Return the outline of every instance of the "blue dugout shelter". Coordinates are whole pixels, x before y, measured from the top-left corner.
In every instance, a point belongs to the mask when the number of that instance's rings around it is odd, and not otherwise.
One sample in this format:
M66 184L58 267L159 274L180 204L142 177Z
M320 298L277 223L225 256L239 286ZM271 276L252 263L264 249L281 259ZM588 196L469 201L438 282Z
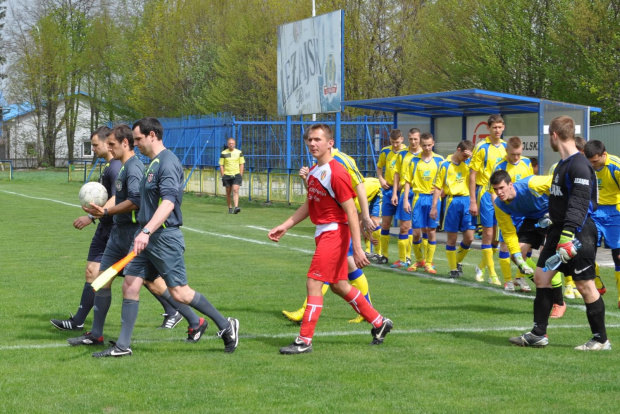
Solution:
M404 136L411 127L417 127L423 132L432 132L436 142L435 151L444 156L453 153L459 140L469 139L475 142L488 136L486 121L491 114L501 114L506 124L504 138L519 136L524 143L523 156L538 157L541 174L545 173L553 163L559 160L559 156L550 147L548 136L548 125L553 118L562 115L572 116L576 124L576 134L589 140L590 112L601 112L600 108L477 89L467 89L454 91L343 102L341 106L393 113L394 127L402 130Z

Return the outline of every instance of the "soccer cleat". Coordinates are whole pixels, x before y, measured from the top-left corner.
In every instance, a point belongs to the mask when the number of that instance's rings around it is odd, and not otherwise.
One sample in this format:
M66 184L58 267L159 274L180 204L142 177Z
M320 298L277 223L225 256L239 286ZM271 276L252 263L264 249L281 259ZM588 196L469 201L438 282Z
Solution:
M312 352L312 344L306 344L301 338L297 337L294 342L289 345L285 347L280 348L279 352L282 354L286 354L288 355L293 354L297 354L308 353Z
M188 327L187 331L188 337L184 342L193 343L198 342L201 338L203 333L205 332L208 327L208 322L203 318L199 318L200 323L198 327L194 328Z
M282 313L286 318L293 322L301 322L302 319L305 311L305 307L303 307L295 311L289 311L283 310Z
M493 285L501 286L501 283L498 277L498 276L494 275L496 276L491 276L489 279L489 283Z
M582 296L578 289L575 286L574 291L575 300L576 299L582 299Z
M57 329L62 330L83 330L83 328L84 324L79 325L75 322L73 318L73 314L69 314L72 316L70 318L66 320L62 320L52 319L50 321Z
M433 264L431 263L427 263L426 265L425 263L424 269L427 273L432 274L436 274L437 272L435 269Z
M370 345L378 345L382 344L386 336L391 330L393 326L393 322L387 318L383 318L381 326L377 327L373 327L371 330L371 335L374 337Z
M224 342L225 347L224 352L229 353L233 353L238 345L238 339L239 321L236 319L228 317L230 324L229 328L218 332L218 337L222 338Z
M611 350L612 348L611 344L608 339L604 344L599 342L594 339L590 339L589 341L582 345L578 346L574 348L575 350L586 351L592 351Z
M163 317L164 315L164 320L161 326L156 329L171 329L175 328L178 324L179 322L183 320L183 316L177 311L175 315L171 316L167 314L162 314Z
M387 264L389 260L389 258L385 256L379 256L377 259L377 263L380 264Z
M570 299L574 299L575 297L575 293L576 289L573 285L569 284L568 284L565 286L564 297Z
M233 213L233 209L231 208L229 208L228 211L229 214L232 214Z
M523 292L531 292L531 289L527 282L524 278L515 278L515 287L520 289Z
M564 314L566 310L566 303L563 303L563 305L553 304L552 310L550 316L550 318L552 318L556 319L561 318Z
M350 323L360 323L365 321L364 317L362 315L358 315L357 317L348 321Z
M111 341L109 342L113 345L111 347L102 351L93 353L92 356L96 358L107 357L115 357L132 356L132 351L130 347L125 350L118 347L115 342Z
M71 346L88 345L102 345L104 342L104 337L102 336L98 338L94 336L91 332L87 332L87 333L79 337L73 338L68 338L67 341Z
M420 268L424 268L425 264L425 262L423 259L422 261L416 262L407 268L407 271L416 271Z
M460 277L462 275L457 271L459 270L453 270L449 272L451 273L450 274L449 278L454 279L456 279Z
M477 266L475 266L475 280L478 282L484 282L484 271Z
M410 258L408 257L407 256L406 261L407 267L411 266L411 262L412 263Z
M517 337L512 337L508 340L513 344L518 346L527 347L541 348L547 346L549 342L547 335L541 336L535 335L531 332L527 332Z
M235 214L238 214L241 210L239 207L235 207L233 210L234 215Z
M397 261L391 265L389 266L392 268L400 268L407 267L407 263L402 261Z
M505 282L504 286L504 290L507 291L515 291L515 285L513 281L507 281L509 282Z
M457 270L459 274L459 276L463 276L463 267L461 263L457 263Z

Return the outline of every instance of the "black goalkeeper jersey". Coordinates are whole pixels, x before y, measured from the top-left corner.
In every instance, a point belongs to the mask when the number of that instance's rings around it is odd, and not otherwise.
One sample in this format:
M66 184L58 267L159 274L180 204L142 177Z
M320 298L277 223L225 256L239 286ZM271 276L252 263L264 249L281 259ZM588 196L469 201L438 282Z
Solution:
M579 152L559 162L553 174L549 200L549 214L554 227L558 226L570 232L580 231L588 216L598 208L598 193L597 178L594 170L590 163L582 153Z

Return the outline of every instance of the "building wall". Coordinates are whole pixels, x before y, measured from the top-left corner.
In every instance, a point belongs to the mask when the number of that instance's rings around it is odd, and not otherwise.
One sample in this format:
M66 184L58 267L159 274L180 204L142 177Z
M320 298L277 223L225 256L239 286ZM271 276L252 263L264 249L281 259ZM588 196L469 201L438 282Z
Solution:
M611 123L613 124L608 124L596 126L591 127L590 132L590 139L598 140L604 143L606 148L607 152L614 155L620 155L620 123Z

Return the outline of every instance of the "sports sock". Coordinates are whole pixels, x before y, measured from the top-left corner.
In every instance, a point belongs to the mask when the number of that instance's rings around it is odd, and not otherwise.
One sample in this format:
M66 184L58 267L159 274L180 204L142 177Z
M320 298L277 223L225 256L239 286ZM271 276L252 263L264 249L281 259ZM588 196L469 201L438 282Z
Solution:
M494 265L493 253L492 246L490 245L482 245L482 252L484 259L485 264L489 271L489 275L490 277L497 276Z
M593 335L593 339L601 343L607 342L607 337L605 323L605 309L604 302L602 296L599 296L599 299L591 303L585 305L586 309L587 318Z
M177 309L163 297L159 295L158 295L149 289L146 284L144 285L147 289L158 301L162 306L164 311L163 313L171 316L176 314L177 310Z
M194 329L199 327L200 323L200 318L193 310L189 305L177 302L170 293L167 288L160 297L165 300L172 306L176 309L175 312L178 311L187 321L190 327ZM174 315L175 313L171 314Z
M315 328L321 313L323 305L323 296L308 296L307 303L301 324L300 333L299 337L308 345L311 343L314 334Z
M398 243L399 261L404 262L406 262L406 255L408 240L408 235L406 234L399 234Z
M371 252L371 243L369 239L364 239L364 244L365 252L370 254Z
M426 264L432 264L434 259L434 255L436 250L436 246L437 242L435 241L428 241L428 244L425 256Z
M413 241L412 247L416 260L416 262L422 262L424 259L422 251L422 243L421 239L417 241Z
M449 268L451 271L456 270L457 270L457 260L456 247L454 246L446 245L446 252L448 263Z
M390 239L389 230L383 230L382 228L381 232L380 241L381 252L382 256L388 257L389 259L389 243Z
M493 254L497 253L498 251L499 250L497 245L492 245L492 248Z
M348 274L348 279L351 285L357 288L364 296L368 302L372 304L369 293L369 287L367 279L365 275L361 269L356 269L356 270Z
M375 254L382 255L381 245L380 241L381 233L381 227L377 226L374 231L373 230L372 237L376 240L380 242L375 245L373 245L375 250Z
M565 274L564 278L564 282L565 286L571 285L574 287L576 286L573 280L572 276L566 276ZM561 274L559 271L558 274Z
M557 287L561 288L563 286L562 279L562 273L558 272L552 277L551 284L553 288L557 288Z
M411 227L408 232L407 250L406 255L407 258L411 258L412 245L413 237L413 230Z
M534 303L534 326L531 332L535 335L541 336L546 334L549 318L552 307L553 297L553 293L551 288L537 288Z
M499 251L499 257L500 269L502 273L504 282L509 282L513 280L511 268L510 254L509 252Z
M103 336L103 331L106 317L110 307L111 303L111 288L100 288L95 294L94 303L93 322L91 332L94 336L98 338Z
M530 256L530 257L527 258L526 263L534 270L536 269L537 265ZM526 276L533 282L534 280L534 274L529 274L527 275Z
M615 274L615 280L619 297L619 304L620 302L620 269L617 265L616 267Z
M226 329L230 326L229 322L200 292L199 292L195 290L195 294L189 305L195 309L196 309L214 321L220 331Z
M462 242L461 242L457 251L457 254L456 259L457 263L462 263L462 262L469 252L470 248L471 247L466 245Z
M131 338L137 317L139 308L139 300L123 299L121 315L121 321L122 321L120 334L116 344L119 348L125 350L129 348L131 343Z
M324 296L329 289L329 283L324 283L322 287L322 295ZM298 311L304 311L307 305L307 297L306 297L302 306Z
M595 286L597 290L603 289L605 287L603 283L601 277L600 279L599 267L598 263L595 262L595 274L596 276L594 280L595 282Z
M562 286L554 286L552 287L553 297L553 303L561 306L564 305L563 293Z
M373 308L357 288L352 287L348 294L347 294L342 298L347 301L358 314L362 315L366 321L372 324L376 327L381 326L382 322L382 318L378 311Z
M83 325L86 318L93 307L95 295L95 292L93 291L91 283L85 282L81 298L79 307L77 311L73 317L73 321L78 325Z
M428 241L428 237L427 233L422 233L422 251L425 253L427 251ZM425 259L426 261L426 258Z

